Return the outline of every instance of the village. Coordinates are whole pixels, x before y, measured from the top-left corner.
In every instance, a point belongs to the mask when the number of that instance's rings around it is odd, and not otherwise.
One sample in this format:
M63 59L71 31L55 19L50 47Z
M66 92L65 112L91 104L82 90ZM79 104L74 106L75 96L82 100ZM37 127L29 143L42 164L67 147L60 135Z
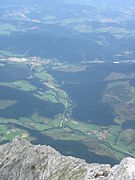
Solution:
M18 63L21 63L27 65L31 65L32 67L44 65L48 65L52 62L51 61L50 59L46 59L42 60L38 57L28 57L30 58L22 57L12 57L4 58L6 57L1 57L0 60L2 62Z
M110 133L106 130L100 131L94 130L92 130L88 132L88 135L93 135L97 137L99 139L97 140L104 141L105 141L107 137L107 135Z

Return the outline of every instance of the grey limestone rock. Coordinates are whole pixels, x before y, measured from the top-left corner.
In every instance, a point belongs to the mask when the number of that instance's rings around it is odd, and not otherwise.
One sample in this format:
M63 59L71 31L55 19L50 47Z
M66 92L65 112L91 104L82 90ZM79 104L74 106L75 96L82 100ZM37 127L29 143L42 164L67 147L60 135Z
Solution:
M95 163L91 164L86 163L85 161L81 159L68 156L68 157L62 155L58 152L49 146L33 145L27 141L17 137L10 143L0 146L0 180L92 180L96 179L107 180L131 180L135 179L134 175L135 171L135 159L131 158L127 158L123 159L121 163L111 168L110 164L106 165L100 164Z

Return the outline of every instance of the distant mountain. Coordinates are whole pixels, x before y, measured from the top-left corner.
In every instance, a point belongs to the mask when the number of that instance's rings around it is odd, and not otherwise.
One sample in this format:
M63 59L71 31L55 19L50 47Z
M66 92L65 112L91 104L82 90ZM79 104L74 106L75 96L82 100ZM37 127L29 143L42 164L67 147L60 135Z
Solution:
M62 61L66 61L74 63L79 63L82 61L92 61L96 59L101 60L106 62L131 60L135 58L135 51L134 47L135 41L135 20L134 22L135 14L135 1L131 0L130 1L122 0L110 0L112 1L104 0L84 0L38 0L40 1L32 0L15 1L6 0L0 2L0 28L1 26L0 35L0 50L4 50L13 51L30 56L37 56L49 58L56 58Z

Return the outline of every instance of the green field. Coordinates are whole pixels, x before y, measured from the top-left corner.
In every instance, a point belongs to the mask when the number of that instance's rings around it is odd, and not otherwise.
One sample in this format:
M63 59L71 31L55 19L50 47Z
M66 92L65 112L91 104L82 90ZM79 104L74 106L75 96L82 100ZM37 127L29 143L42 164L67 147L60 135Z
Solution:
M4 109L10 106L15 104L17 101L15 100L0 100L0 110Z
M11 24L0 23L0 35L10 35L11 32L16 32L17 30L15 26Z
M18 54L14 52L4 50L0 50L0 56L13 57L24 57L24 55Z
M36 87L31 85L29 82L25 81L17 81L8 83L4 82L0 82L0 85L5 86L7 86L19 89L27 92L28 91L35 91L36 89Z
M52 74L47 71L47 68L41 65L35 68L35 66L31 72L31 68L28 69L32 75L33 81L35 77L36 79L44 88L39 88L35 85L31 83L29 77L24 80L15 81L9 82L0 82L0 85L13 88L20 91L25 91L25 93L29 93L44 102L50 102L54 104L60 103L64 108L64 112L57 115L52 119L39 114L36 108L34 113L27 117L24 116L17 119L0 118L0 122L1 124L0 129L1 143L5 140L10 141L17 135L31 140L36 137L31 136L30 131L33 130L43 135L47 135L56 140L63 140L65 141L70 140L78 142L81 142L87 146L89 150L95 153L102 155L107 155L116 159L120 159L124 156L129 155L135 156L134 149L134 138L135 134L133 130L122 130L121 127L123 122L121 116L119 106L121 106L121 102L117 104L117 108L114 100L122 101L123 105L122 107L126 108L127 103L129 104L134 102L134 97L133 88L127 81L123 82L117 82L124 76L119 74L112 74L107 77L104 81L109 81L105 92L103 98L103 102L110 103L113 108L115 109L119 116L115 116L114 121L117 124L108 126L102 126L91 123L86 123L72 118L72 108L75 106L72 100L67 93L61 86L53 76ZM50 65L57 71L63 71L67 73L77 73L84 70L79 67L71 65L71 71L69 70L70 66L65 65L56 63L58 64ZM0 101L0 111L12 106L18 102L15 100L5 99ZM109 82L114 79L118 81L113 83ZM20 126L16 128L13 123L20 125ZM22 64L18 64L18 67L22 66ZM27 68L27 65L23 64L23 66ZM128 96L125 95L128 93Z

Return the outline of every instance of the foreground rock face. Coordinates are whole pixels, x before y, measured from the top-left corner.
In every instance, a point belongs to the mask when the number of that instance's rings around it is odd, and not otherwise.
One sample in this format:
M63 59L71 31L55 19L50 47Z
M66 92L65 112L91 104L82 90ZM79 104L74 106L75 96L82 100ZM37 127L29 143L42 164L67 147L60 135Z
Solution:
M19 138L15 138L12 143L10 143L0 146L0 180L90 180L94 179L99 180L97 179L108 180L131 180L135 179L135 159L131 158L125 158L120 164L115 166L111 169L110 165L94 164L96 163L90 164L87 163L83 160L71 157L67 157L63 156L58 152L52 148L48 146L35 146L26 141Z

